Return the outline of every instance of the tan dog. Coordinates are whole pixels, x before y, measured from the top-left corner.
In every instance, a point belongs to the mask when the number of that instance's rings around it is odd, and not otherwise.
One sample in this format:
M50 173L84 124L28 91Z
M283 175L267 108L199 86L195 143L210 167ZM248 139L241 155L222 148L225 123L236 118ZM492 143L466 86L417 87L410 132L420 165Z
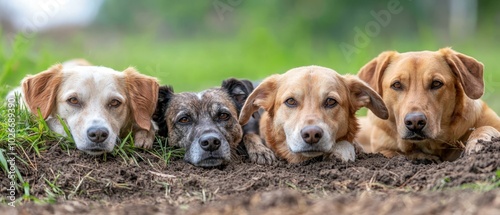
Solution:
M355 150L352 143L359 126L354 113L365 105L381 118L388 118L387 110L379 95L355 76L342 76L330 69L317 66L309 66L292 69L282 75L273 75L265 79L250 95L243 106L239 121L243 125L248 121L252 114L260 108L265 110L260 121L260 133L267 144L278 156L292 163L304 161L314 157L323 156L329 157L334 156L346 161L355 161Z
M109 68L96 66L87 66L90 64L83 60L74 60L65 63L64 65L58 64L39 74L26 77L22 82L22 92L26 105L32 113L36 114L38 108L52 131L64 135L64 130L57 117L61 117L68 126L76 144L77 148L91 154L100 154L104 152L111 152L116 142L122 137L126 136L130 131L134 132L135 146L151 147L154 140L155 129L151 121L156 105L159 87L156 79L140 74L133 68L128 68L122 73Z
M381 95L389 111L389 120L382 120L369 113L368 119L363 124L357 142L362 143L366 151L380 152L389 158L397 154L402 154L414 159L423 159L438 162L444 160L453 160L459 157L463 148L460 143L466 143L465 152L469 154L479 151L483 147L477 140L490 140L492 136L499 136L500 118L483 101L479 100L484 91L483 74L483 65L473 58L454 51L449 48L445 48L435 52L428 51L399 53L392 51L384 52L364 66L358 74L361 79L365 81Z

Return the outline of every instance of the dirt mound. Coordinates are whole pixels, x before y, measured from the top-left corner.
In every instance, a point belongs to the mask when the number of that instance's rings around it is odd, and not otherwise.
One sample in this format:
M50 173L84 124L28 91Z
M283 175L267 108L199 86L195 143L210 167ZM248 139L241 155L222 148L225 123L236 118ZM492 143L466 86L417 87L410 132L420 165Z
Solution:
M347 194L338 194L322 199L313 199L305 196L297 191L283 190L255 194L251 197L223 203L220 202L190 210L187 214L270 214L357 214L500 214L500 191L491 191L484 193L477 193L464 191L460 192L457 191L412 193L400 192L393 192L389 193L381 192L370 192L364 191L360 193L356 192Z
M221 169L204 169L192 166L179 159L174 160L169 163L147 152L137 152L136 160L119 157L92 157L78 151L64 151L57 147L53 147L43 152L40 156L30 155L29 165L18 165L24 178L31 185L31 195L41 199L54 199L57 203L49 205L38 205L29 203L13 208L2 205L0 209L23 214L33 212L41 214L65 213L82 214L150 214L167 212L171 214L233 214L273 214L277 213L292 214L319 214L335 212L351 214L356 213L403 213L424 214L441 213L450 214L455 212L488 214L494 212L499 215L500 202L499 179L498 173L500 165L500 141L482 143L486 146L481 153L461 158L453 162L445 162L438 164L419 164L402 157L388 159L378 154L360 154L356 162L346 163L339 161L315 161L298 164L287 164L281 161L271 167L253 164L243 161L236 161ZM5 177L1 182L4 193L9 182Z

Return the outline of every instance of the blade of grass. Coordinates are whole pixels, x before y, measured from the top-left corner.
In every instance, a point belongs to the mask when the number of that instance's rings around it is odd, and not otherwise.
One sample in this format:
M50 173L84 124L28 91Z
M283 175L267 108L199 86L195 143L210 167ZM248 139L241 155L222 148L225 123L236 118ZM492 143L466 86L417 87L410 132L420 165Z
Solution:
M71 133L67 125L63 119L58 115L57 114L57 119L58 119L60 124L62 125L65 132L67 138L70 142L74 144L75 143Z
M5 149L0 149L0 166L7 176L8 174L8 169L9 169L7 164L7 160L5 156L4 157L4 153Z

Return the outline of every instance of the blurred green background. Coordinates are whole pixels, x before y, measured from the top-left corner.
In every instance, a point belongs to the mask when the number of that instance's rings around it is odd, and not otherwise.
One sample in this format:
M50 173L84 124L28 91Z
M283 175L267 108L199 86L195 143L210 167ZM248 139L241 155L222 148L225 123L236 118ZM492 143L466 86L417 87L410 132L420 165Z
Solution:
M67 27L35 34L12 30L5 21L1 32L2 38L0 45L0 85L0 96L4 97L9 90L16 86L25 75L38 73L55 63L74 58L85 58L95 64L122 70L129 66L134 66L143 73L157 77L162 84L172 85L176 91L197 91L205 88L219 85L223 79L234 77L258 80L275 73L282 73L293 67L308 65L319 65L331 68L341 73L355 74L363 65L383 51L394 50L401 52L416 50L434 50L449 46L458 51L474 57L485 64L486 93L483 98L498 112L500 108L500 100L496 99L500 91L500 57L498 53L500 42L500 1L486 0L447 0L437 1L385 0L381 1L297 0L278 1L258 0L228 0L188 1L169 0L157 1L105 0L94 21L86 27Z

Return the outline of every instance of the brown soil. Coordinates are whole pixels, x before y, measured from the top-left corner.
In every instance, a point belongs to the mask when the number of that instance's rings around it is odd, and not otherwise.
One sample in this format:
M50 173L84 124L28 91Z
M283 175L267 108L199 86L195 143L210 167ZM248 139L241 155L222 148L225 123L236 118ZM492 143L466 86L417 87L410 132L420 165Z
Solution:
M24 203L13 208L5 205L0 206L0 213L15 214L197 214L331 214L335 213L350 214L500 214L500 176L496 175L500 168L500 141L484 143L486 148L480 153L461 158L456 161L437 164L422 164L413 162L401 157L389 159L377 154L360 154L356 162L344 163L337 161L316 161L299 164L287 164L283 162L270 166L252 164L245 161L236 161L222 169L204 169L192 166L176 158L168 164L147 152L138 152L141 157L136 165L132 160L125 161L120 157L92 157L78 151L64 151L55 146L43 152L41 156L29 155L33 166L19 165L20 171L31 186L31 195L43 200L49 195L47 191L56 192L48 185L47 181L54 183L60 188L56 203L40 205L32 202ZM6 188L9 182L4 176L1 181L2 193L7 193Z

